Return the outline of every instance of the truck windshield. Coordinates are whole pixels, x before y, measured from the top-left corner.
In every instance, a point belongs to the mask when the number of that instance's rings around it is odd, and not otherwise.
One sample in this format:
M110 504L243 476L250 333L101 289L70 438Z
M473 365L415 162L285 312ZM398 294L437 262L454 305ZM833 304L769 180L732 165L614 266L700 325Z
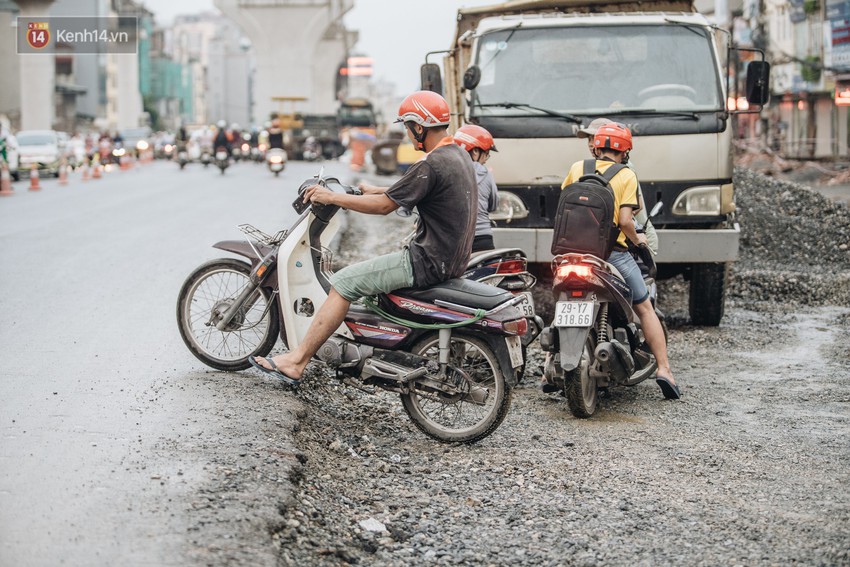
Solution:
M479 38L476 64L481 68L481 79L470 100L473 114L481 116L517 116L542 115L531 107L548 109L553 112L583 115L602 115L631 111L660 112L693 112L722 110L720 81L710 36L706 30L695 26L671 25L630 25L626 26L586 26L519 28L490 32Z

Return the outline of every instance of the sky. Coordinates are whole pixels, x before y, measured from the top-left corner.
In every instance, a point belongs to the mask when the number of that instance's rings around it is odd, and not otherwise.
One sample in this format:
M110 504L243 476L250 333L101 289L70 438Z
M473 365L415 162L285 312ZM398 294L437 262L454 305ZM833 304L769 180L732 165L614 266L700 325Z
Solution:
M453 38L457 10L461 7L467 7L494 4L498 0L354 0L354 7L345 16L346 27L359 31L359 40L355 48L355 53L373 57L374 76L395 83L399 95L419 89L419 68L428 52L448 49ZM213 0L143 0L144 5L155 14L158 24L168 24L176 15L216 9ZM441 62L442 54L430 57L429 62Z

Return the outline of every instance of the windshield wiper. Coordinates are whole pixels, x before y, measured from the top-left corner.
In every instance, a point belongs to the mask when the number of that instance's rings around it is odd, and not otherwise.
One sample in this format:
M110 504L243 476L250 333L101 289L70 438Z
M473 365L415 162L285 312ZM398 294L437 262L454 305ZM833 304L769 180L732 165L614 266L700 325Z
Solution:
M522 108L534 110L541 112L549 116L563 119L578 124L582 124L582 119L572 114L559 112L548 109L535 106L524 103L512 102L500 102L498 103L482 103L474 105L477 107L497 107L509 109L512 108Z
M664 116L688 118L695 120L699 120L699 116L696 112L680 111L673 111L650 109L635 109L633 110L627 110L617 111L613 110L603 113L588 113L588 116L603 116L607 117L612 116Z

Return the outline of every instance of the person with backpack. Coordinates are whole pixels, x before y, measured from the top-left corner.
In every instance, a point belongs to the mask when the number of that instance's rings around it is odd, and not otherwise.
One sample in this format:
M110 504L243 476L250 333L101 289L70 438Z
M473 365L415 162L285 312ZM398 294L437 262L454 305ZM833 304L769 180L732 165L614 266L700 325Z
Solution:
M640 208L635 214L636 221L644 228L649 248L655 256L658 252L658 239L656 231L648 215L642 193L643 192L638 182L638 195ZM587 139L589 151L594 158L596 157L596 151L594 145L593 139L600 126L615 122L605 117L592 120L588 126L579 129L576 134L576 138ZM635 170L633 163L629 160L629 152L626 151L623 163L633 170Z
M634 172L622 165L632 147L632 136L629 129L617 122L600 126L593 137L593 144L596 159L579 161L572 165L561 187L563 191L570 191L570 186L588 173L597 173L609 183L606 189L613 192L613 218L605 223L613 221L614 231L603 228L605 234L599 235L602 240L610 234L616 239L607 261L616 267L630 288L633 307L640 320L648 344L657 361L658 369L656 381L666 399L680 399L681 392L673 377L669 362L663 329L649 297L649 293L634 257L628 251L626 238L639 247L647 247L647 237L643 234L637 233L634 222L634 213L641 207L638 195L638 181ZM586 242L588 249L598 248L598 242ZM564 238L576 238L575 234L566 234ZM595 234L581 237L595 240ZM612 247L605 241L602 248L607 249ZM556 239L561 235L556 226ZM557 240L553 245L554 251Z
M492 227L489 214L497 209L499 203L497 186L490 172L485 164L489 158L490 151L497 151L492 135L483 127L471 124L467 124L459 128L454 137L454 142L467 151L473 161L478 187L478 208L472 253L495 249Z

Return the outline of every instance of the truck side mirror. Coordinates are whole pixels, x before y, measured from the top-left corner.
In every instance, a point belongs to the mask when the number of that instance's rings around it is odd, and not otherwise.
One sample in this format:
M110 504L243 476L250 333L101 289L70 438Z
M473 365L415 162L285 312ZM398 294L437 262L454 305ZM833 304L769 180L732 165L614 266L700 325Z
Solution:
M476 88L480 81L481 77L481 69L476 65L471 65L465 72L463 76L463 85L466 90L471 90Z
M765 61L751 61L747 67L746 88L746 99L750 104L763 105L767 103L770 95L769 88L770 64Z
M435 63L426 63L421 66L420 72L421 80L421 89L435 92L441 95L443 94L443 87L440 66Z

